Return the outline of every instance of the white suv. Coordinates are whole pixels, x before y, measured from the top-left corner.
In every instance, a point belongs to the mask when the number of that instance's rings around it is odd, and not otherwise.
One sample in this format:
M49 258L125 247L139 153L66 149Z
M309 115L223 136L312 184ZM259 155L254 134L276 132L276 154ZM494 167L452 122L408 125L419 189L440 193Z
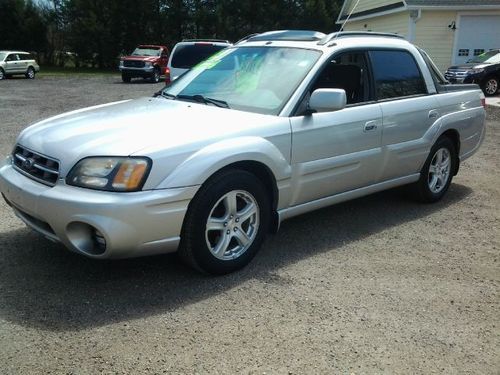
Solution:
M231 45L230 41L224 40L202 39L190 39L177 43L174 47L170 55L168 63L168 68L170 72L170 77L167 75L167 84L171 79L172 81L197 64L223 49Z
M27 52L15 51L0 51L0 80L8 77L12 75L20 75L22 74L26 76L26 78L31 79L35 78L35 73L41 70L39 66L32 55Z

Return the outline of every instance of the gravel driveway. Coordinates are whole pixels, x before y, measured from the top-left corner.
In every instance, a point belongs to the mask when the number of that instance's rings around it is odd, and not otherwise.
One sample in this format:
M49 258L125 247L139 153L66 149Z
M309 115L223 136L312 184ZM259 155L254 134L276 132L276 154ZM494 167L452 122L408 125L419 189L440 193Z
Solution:
M479 153L465 162L444 200L434 205L415 204L398 191L385 192L311 213L285 222L277 235L271 235L253 262L241 272L222 277L205 277L181 265L174 255L118 261L93 261L72 253L25 228L2 200L0 207L0 374L194 373L295 374L451 373L500 374L500 258L500 178L499 173L500 109L488 111L487 138ZM122 84L117 74L108 76L46 77L33 80L13 79L0 82L0 155L8 155L19 131L32 122L61 112L100 103L152 94L162 86L143 83Z

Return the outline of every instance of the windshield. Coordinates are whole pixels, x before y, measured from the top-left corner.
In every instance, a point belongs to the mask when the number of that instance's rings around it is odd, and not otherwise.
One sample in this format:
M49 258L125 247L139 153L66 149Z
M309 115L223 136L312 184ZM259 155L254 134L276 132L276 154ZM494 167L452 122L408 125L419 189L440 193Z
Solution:
M171 64L173 68L189 69L219 51L227 47L228 46L222 45L218 45L202 43L197 43L195 44L191 44L183 45L179 44L175 49L173 55Z
M467 62L474 63L500 63L500 51L496 50L492 50L494 51L489 51L477 56Z
M7 54L2 52L0 52L0 61L3 61L5 58Z
M283 47L236 47L223 50L204 61L173 82L163 90L163 95L169 97L200 95L204 97L226 102L230 108L259 113L277 115L321 55L321 51Z
M132 56L160 56L161 49L159 48L153 48L147 47L149 48L138 47L132 52Z

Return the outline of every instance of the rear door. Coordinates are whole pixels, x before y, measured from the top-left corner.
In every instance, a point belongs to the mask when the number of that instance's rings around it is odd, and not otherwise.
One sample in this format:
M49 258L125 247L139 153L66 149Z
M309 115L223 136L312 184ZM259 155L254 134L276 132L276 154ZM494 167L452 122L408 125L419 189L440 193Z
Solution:
M369 53L375 88L375 94L382 110L383 122L382 144L383 150L383 168L377 182L389 180L418 173L427 156L431 145L424 139L424 135L435 121L439 120L440 114L439 106L434 94L428 92L422 73L414 57L409 51L403 50L373 50Z
M18 55L19 59L18 63L20 72L25 73L27 70L29 65L30 59L31 59L29 54L25 53L19 54Z

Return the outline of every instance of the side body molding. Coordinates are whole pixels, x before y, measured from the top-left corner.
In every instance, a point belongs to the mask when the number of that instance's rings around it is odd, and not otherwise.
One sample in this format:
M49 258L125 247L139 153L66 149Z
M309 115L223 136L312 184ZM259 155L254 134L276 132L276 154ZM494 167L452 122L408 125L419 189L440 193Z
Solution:
M291 175L291 167L289 163L289 153L288 149L282 151L275 145L268 140L264 138L252 136L244 136L220 141L209 145L196 152L189 157L176 168L158 185L157 189L164 189L200 185L205 182L208 178L219 170L231 164L244 161L252 161L261 163L267 167L272 173L278 183L289 180Z

